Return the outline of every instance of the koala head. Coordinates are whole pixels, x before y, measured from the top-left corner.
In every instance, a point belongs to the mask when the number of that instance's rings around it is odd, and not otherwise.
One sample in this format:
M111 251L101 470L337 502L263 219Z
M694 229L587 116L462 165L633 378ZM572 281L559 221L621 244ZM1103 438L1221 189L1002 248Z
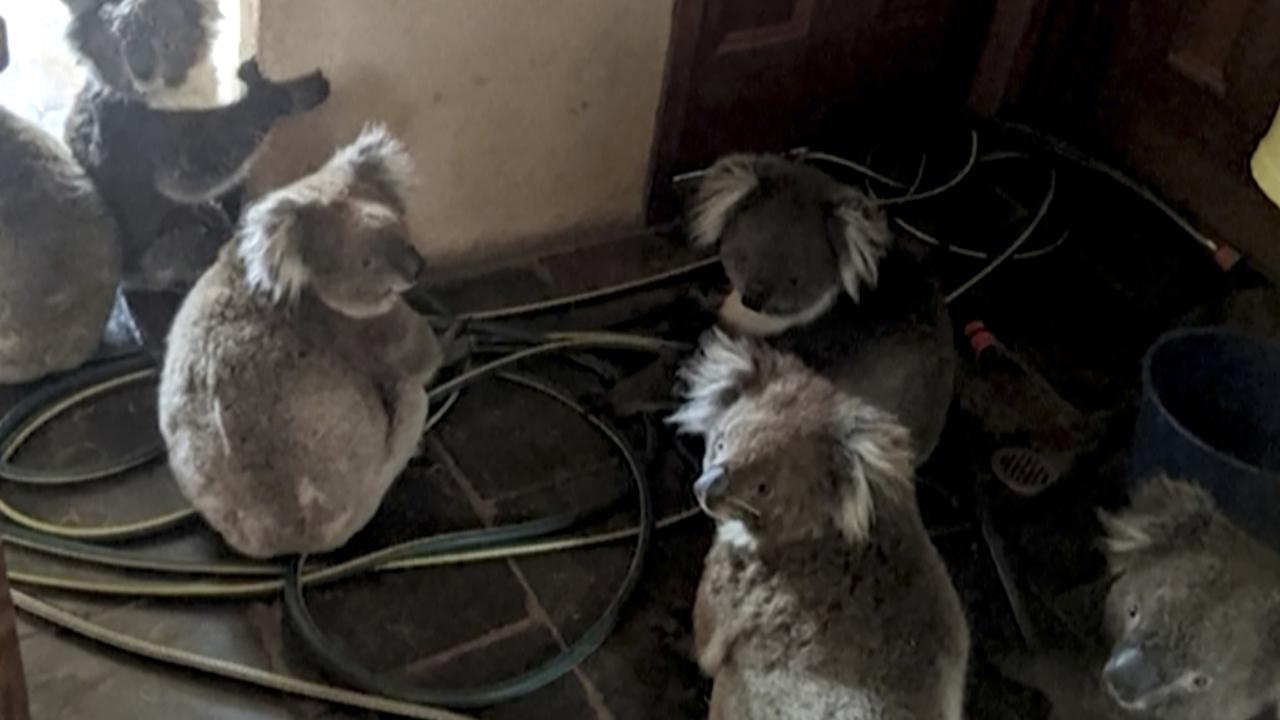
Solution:
M774 546L841 533L852 543L866 539L871 531L877 503L910 503L913 467L907 431L888 414L843 393L795 359L748 340L732 340L718 330L705 337L699 354L680 371L687 401L671 420L682 432L703 436L706 446L702 474L693 489L704 510L721 524L741 529L740 539L763 546Z
M701 182L690 216L690 232L696 245L717 246L724 269L747 310L774 316L802 315L833 301L841 289L857 301L863 288L874 289L878 278L878 265L893 240L882 213L863 194L840 184L817 169L776 156L734 155L721 159L711 167Z
M68 28L68 39L73 50L83 58L102 82L119 92L140 97L182 86L191 71L208 52L218 11L213 0L65 0L74 15Z
M379 125L367 128L352 144L338 151L322 169L264 197L247 210L236 248L251 289L269 295L275 302L294 302L305 289L335 311L353 317L372 317L391 310L401 295L415 284L425 266L423 259L409 239L403 195L412 182L412 164L404 146Z
M1117 515L1100 514L1107 532L1105 550L1115 579L1106 600L1105 620L1112 647L1102 680L1115 701L1127 710L1167 720L1214 718L1247 720L1280 693L1280 559L1225 520L1203 488L1161 477L1149 481L1137 492L1130 507Z

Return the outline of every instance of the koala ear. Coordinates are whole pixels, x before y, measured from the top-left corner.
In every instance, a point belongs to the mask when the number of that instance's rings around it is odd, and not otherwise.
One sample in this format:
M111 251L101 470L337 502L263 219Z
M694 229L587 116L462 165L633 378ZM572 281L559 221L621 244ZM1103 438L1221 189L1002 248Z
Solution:
M838 502L834 511L836 524L850 542L863 542L870 536L876 511L876 497L895 503L909 500L913 481L914 465L909 433L892 415L857 399L849 399L839 404L834 420L835 434L835 452L834 473Z
M390 133L384 124L371 124L366 126L356 140L336 153L330 165L348 169L355 182L372 186L399 211L403 212L405 208L405 196L416 183L413 161L404 144Z
M1116 513L1097 512L1106 534L1102 545L1113 568L1125 565L1127 556L1164 549L1177 544L1195 540L1211 527L1217 514L1216 506L1208 492L1198 486L1161 475L1148 480L1135 492L1128 507Z
M7 33L4 19L0 16L0 73L8 67L10 58L7 37Z
M879 263L888 251L893 238L884 214L861 193L848 187L840 186L829 199L828 236L838 262L842 285L849 296L857 302L863 287L873 291L878 282Z
M730 218L744 200L758 189L760 180L756 165L756 157L747 155L732 155L719 160L709 169L699 185L697 195L689 215L690 236L697 247L712 247L719 241Z
M309 278L309 272L305 264L302 250L305 208L285 191L278 191L254 204L246 211L238 241L237 252L245 267L247 283L252 290L269 294L275 302L295 302Z
M780 359L777 353L751 340L731 338L719 328L704 335L697 355L685 364L678 373L678 381L685 404L666 421L676 426L681 433L705 435L713 430L727 410L742 396L759 390L777 370Z

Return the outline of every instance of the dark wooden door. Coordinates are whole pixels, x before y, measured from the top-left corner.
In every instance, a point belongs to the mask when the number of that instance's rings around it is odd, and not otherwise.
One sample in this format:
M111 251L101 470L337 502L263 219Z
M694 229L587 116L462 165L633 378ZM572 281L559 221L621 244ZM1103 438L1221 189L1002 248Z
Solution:
M779 150L816 142L823 130L839 124L844 132L857 132L893 117L961 111L989 17L987 0L677 0L665 86L651 171L650 221L667 219L676 211L668 180L676 173L701 167L728 151Z
M1280 278L1280 213L1251 180L1249 160L1280 106L1280 0L1111 0L1107 2L1051 1L1036 64L1018 102L1019 111L1032 120L1055 128L1125 163L1129 169L1187 211L1213 238L1228 242L1252 257L1259 267Z

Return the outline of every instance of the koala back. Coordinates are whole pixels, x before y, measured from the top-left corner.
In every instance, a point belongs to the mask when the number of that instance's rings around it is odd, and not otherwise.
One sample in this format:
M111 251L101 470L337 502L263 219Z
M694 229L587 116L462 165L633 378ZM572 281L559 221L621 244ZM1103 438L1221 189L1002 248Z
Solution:
M117 226L86 175L62 145L35 126L0 107L0 223L0 266L5 274L0 286L0 383L26 382L50 373L72 369L87 360L97 347L111 308L120 273L121 257Z
M170 464L180 487L209 523L237 550L254 558L301 552L323 552L340 546L371 518L399 468L388 468L388 438L392 419L384 392L355 362L340 336L326 335L333 328L305 321L307 307L289 313L248 293L227 252L199 282L180 309L170 336L160 389L161 429L170 450Z

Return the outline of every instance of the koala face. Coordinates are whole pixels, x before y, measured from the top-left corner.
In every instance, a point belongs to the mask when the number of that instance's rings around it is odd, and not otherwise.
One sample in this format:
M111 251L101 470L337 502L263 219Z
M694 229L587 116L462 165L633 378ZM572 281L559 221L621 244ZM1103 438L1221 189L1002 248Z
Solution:
M780 316L799 314L818 303L840 284L838 261L828 238L827 215L815 198L793 192L763 190L728 222L720 241L720 257L725 271L733 286L741 294L743 306L755 312Z
M1275 558L1266 563L1267 552L1219 517L1203 491L1174 487L1173 503L1165 502L1155 514L1108 520L1122 535L1110 539L1112 568L1120 571L1108 595L1105 608L1106 629L1112 643L1111 654L1102 671L1103 683L1116 702L1127 710L1167 720L1191 720L1195 718L1248 719L1275 694L1280 673L1280 579Z
M839 504L837 455L831 433L824 427L811 428L779 422L762 402L744 401L733 406L722 421L707 438L707 451L703 474L694 485L694 493L705 513L721 522L736 521L764 545L780 545L807 538L819 537L838 528L830 509Z
M146 96L162 89L179 87L184 84L191 70L208 51L211 33L210 26L216 18L216 9L206 0L104 0L95 7L85 10L74 18L68 35L73 48L88 61L101 81L118 91L132 96Z
M892 241L885 218L861 193L843 186L817 169L778 157L738 155L721 159L706 173L690 216L690 230L696 245L717 246L723 266L746 310L774 317L816 316L815 308L825 312L841 288L857 301L862 289L876 286L879 263Z
M316 234L311 249L305 253L314 292L330 307L350 317L370 317L389 311L400 296L417 282L425 264L421 256L411 243L404 219L396 209L372 200L354 198L321 212L323 217L312 223Z
M688 401L670 420L684 431L703 435L707 446L702 473L693 490L704 511L723 525L729 522L742 529L752 545L777 546L839 533L851 540L863 539L870 531L875 497L899 502L910 491L912 473L907 431L890 416L857 399L845 396L826 380L810 371L798 360L747 340L732 340L717 331L704 340L700 354L680 372Z

